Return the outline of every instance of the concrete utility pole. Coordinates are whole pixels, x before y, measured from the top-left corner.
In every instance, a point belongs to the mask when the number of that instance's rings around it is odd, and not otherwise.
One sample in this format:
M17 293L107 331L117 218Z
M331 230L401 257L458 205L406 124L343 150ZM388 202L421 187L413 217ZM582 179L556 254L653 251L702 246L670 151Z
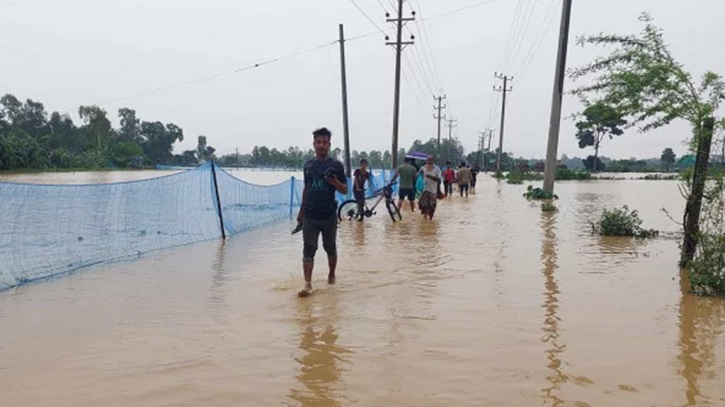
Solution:
M349 135L348 109L347 98L346 66L345 61L345 44L343 24L339 24L340 59L341 67L342 106L343 119L345 162L345 169L346 177L350 178L352 173L351 166L350 146Z
M563 0L563 5L561 19L559 38L559 46L557 56L556 69L553 89L550 121L547 150L543 188L546 193L553 194L557 161L558 143L560 126L561 106L566 65L568 42L572 0Z
M479 132L479 154L479 158L477 164L480 168L484 168L484 162L485 144L486 132Z
M508 77L508 76L495 73L494 76L499 79L503 79L503 87L499 86L498 88L494 86L494 91L498 91L503 93L502 104L501 118L499 136L499 149L497 157L497 172L501 172L501 161L503 150L504 125L505 121L505 114L506 98L507 92L514 90L508 86L508 81L512 81L514 77Z
M449 139L448 152L448 156L446 161L451 161L454 164L456 164L452 161L451 160L452 156L452 130L455 126L456 128L455 122L457 122L457 119L449 118L451 119L447 119L447 126L449 130Z
M445 95L442 96L434 97L434 100L437 100L437 108L435 105L433 109L437 109L437 115L434 115L434 118L437 119L437 159L440 160L441 158L441 119L445 119L445 115L441 115L441 110L446 108L448 106L442 105L442 100L446 99Z
M394 107L392 145L392 168L397 168L398 147L399 125L400 91L401 63L401 54L404 46L413 44L414 41L402 41L402 30L405 22L414 21L415 11L411 13L413 17L407 18L403 18L402 10L403 8L403 0L398 0L398 13L397 17L391 19L389 13L386 13L387 21L396 23L397 29L397 38L395 42L386 42L386 44L395 46L396 52L395 75ZM411 35L411 40L415 37Z
M488 139L487 146L484 151L483 166L483 171L486 172L488 171L488 161L487 157L490 152L491 144L492 139L494 130L489 128L485 128L487 129L482 133L480 134L486 134ZM484 135L484 139L487 137Z

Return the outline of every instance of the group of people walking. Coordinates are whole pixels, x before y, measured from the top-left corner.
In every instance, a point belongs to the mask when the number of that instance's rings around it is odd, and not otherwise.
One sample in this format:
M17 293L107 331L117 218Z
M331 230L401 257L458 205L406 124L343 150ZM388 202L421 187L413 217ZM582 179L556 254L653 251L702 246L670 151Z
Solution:
M292 233L303 231L303 270L305 285L298 295L302 297L312 294L312 276L319 237L322 236L323 248L327 254L329 270L327 283L334 284L336 279L337 251L336 243L337 227L336 209L337 209L336 193L348 194L348 187L342 163L329 156L332 133L324 127L313 131L313 144L316 156L304 164L304 189L302 195L301 209L297 217L298 225ZM445 171L436 165L433 156L428 156L423 166L418 167L413 158L406 158L404 163L397 168L391 182L398 180L399 184L398 210L401 210L406 199L409 203L411 211L415 212L415 202L418 188L421 194L418 200L418 206L423 216L432 219L436 209L437 199L453 195L453 184L457 184L462 197L475 192L477 169L462 162L455 171L447 161ZM363 212L365 197L365 183L371 179L367 160L363 159L353 175L353 194L360 207L359 213ZM441 185L445 186L445 193L441 191ZM422 176L422 182L417 181Z
M421 194L418 200L418 206L422 215L432 219L436 209L438 199L453 195L453 185L458 184L461 197L468 197L469 193L475 194L475 188L478 172L477 167L461 163L455 171L450 162L446 162L446 170L441 170L435 163L433 156L428 156L423 167L418 167L413 158L405 158L404 163L397 168L390 182L399 181L398 210L402 210L405 200L409 202L411 211L415 212L415 202L418 188ZM365 197L365 184L370 182L371 174L368 170L368 160L361 159L359 168L353 173L353 194L359 205L359 213L363 212ZM418 182L418 177L422 178L422 183ZM442 183L444 191L439 190ZM364 217L360 216L358 220L362 221Z

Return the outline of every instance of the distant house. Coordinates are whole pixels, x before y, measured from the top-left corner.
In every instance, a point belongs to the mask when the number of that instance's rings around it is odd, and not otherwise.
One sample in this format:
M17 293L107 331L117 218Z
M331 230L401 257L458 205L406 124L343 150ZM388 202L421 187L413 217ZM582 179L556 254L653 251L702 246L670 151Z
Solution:
M691 155L686 155L681 157L678 161L677 164L678 168L680 171L694 166L695 164L695 156L690 154Z

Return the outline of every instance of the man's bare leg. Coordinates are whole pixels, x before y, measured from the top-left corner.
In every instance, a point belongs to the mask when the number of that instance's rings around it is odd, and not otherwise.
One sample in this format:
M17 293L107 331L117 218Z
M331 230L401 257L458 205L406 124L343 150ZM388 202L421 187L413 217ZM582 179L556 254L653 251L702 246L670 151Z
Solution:
M328 276L328 284L335 284L335 279L336 279L335 275L337 260L337 256L328 256L329 273Z
M303 269L305 281L305 286L298 294L298 296L303 297L309 296L312 292L312 287L311 282L313 271L314 265L314 261L303 261Z
M415 212L415 201L413 200L408 201L410 202L411 211L414 212Z

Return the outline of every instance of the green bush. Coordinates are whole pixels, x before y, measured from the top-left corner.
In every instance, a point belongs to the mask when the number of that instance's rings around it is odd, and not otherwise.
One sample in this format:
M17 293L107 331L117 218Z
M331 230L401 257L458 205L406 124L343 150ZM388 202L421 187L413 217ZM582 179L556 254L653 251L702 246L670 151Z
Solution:
M725 295L725 235L700 234L697 251L694 259L690 264L690 273L689 277L691 286L694 292L701 295Z
M591 180L592 176L590 172L586 171L575 170L571 170L563 168L557 168L555 178L557 180Z
M523 183L523 179L522 175L524 175L520 172L509 172L511 173L507 174L506 179L507 184L518 185L524 184Z
M642 177L638 179L647 180L677 180L681 177L679 175L675 174L664 175L660 174L648 174L643 177Z
M531 185L527 186L527 191L522 195L528 199L539 200L547 200L558 199L558 196L555 194L550 194L546 192L541 188L535 188Z
M715 182L708 185L704 196L700 222L700 230L697 247L693 260L688 264L690 284L694 292L700 295L725 295L725 181L722 174L716 174Z
M642 221L639 217L637 210L630 211L626 204L621 209L617 208L609 210L605 208L598 222L591 225L593 233L603 236L637 237L640 238L651 238L657 236L659 232L652 229L645 229L641 228Z
M542 181L544 178L544 174L540 172L530 171L520 171L516 170L508 173L505 177L508 184L522 184L518 181ZM591 180L592 176L590 172L586 171L572 170L561 168L556 169L555 179L560 181L571 180Z

